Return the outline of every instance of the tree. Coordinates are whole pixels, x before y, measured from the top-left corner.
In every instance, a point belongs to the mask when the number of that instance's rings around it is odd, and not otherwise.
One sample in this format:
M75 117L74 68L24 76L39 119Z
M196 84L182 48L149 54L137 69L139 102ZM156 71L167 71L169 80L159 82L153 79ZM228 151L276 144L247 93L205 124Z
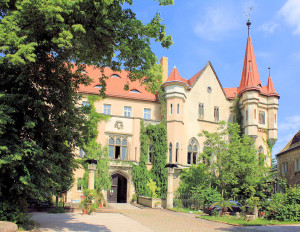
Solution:
M203 130L203 134L206 138L204 145L205 148L202 154L200 154L200 158L209 166L209 172L211 176L210 180L213 186L218 188L224 198L237 197L241 200L244 201L252 196L258 195L263 198L263 190L266 186L265 185L269 177L269 168L259 162L259 158L252 139L246 135L240 135L240 126L236 123L229 123L225 129L225 123L221 123L220 126L219 131L212 133Z
M149 24L144 24L136 18L134 12L127 6L132 4L132 0L63 0L59 1L51 0L1 0L0 5L0 76L0 198L1 219L19 222L23 221L20 212L24 212L26 205L24 200L29 196L42 199L46 194L54 194L61 189L64 179L72 178L72 171L78 166L74 160L74 150L76 146L80 147L87 142L84 131L88 122L81 108L75 107L80 97L76 94L79 84L89 84L89 78L83 71L86 65L95 65L99 67L110 67L115 70L125 69L131 72L130 78L134 80L143 78L152 69L157 60L150 48L150 40L154 39L167 49L172 43L171 37L165 34L165 26L161 24L161 19L158 13ZM146 81L150 86L152 82L156 83L160 76L150 74ZM104 95L105 87L105 75L100 75L99 79L103 87L100 94ZM172 0L158 0L161 5L171 4Z

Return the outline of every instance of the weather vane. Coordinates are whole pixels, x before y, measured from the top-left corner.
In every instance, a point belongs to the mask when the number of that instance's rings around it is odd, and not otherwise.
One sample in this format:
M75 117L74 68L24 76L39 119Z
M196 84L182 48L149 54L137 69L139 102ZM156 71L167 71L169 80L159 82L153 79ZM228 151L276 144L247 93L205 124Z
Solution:
M246 12L244 12L246 16L248 19L247 23L246 24L248 27L248 38L250 34L250 27L251 23L250 18L251 12L253 9L253 7L249 6L251 7L248 7Z

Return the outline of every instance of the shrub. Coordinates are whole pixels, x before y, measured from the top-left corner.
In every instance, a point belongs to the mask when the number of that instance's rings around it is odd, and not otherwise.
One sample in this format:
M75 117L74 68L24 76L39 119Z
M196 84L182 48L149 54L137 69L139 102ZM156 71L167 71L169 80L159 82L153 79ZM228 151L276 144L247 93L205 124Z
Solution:
M286 193L279 193L273 194L272 198L266 204L266 214L269 219L273 219L283 221L300 221L300 186L296 187L287 189Z
M56 208L52 208L47 212L50 213L55 214L62 213L66 213L66 210L64 208L60 207L54 207Z

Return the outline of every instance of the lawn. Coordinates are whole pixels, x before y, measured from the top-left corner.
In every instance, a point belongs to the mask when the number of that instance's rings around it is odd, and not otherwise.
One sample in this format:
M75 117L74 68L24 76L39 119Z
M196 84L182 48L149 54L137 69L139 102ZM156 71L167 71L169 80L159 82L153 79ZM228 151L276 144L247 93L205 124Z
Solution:
M209 220L213 221L226 223L235 225L246 226L253 226L270 225L289 224L300 224L300 222L288 221L282 221L270 220L259 218L253 221L249 221L241 219L238 219L234 216L222 216L224 217L218 216L211 216L199 215L198 218Z

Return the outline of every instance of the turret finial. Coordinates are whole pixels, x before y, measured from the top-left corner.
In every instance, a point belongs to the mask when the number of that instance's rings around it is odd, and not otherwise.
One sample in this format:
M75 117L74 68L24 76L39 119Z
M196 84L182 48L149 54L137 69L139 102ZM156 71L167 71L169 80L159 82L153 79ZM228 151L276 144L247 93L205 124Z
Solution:
M248 38L250 35L250 30L251 22L249 18L246 24L248 27Z
M270 67L268 67L269 73L269 78L271 76L270 73Z

